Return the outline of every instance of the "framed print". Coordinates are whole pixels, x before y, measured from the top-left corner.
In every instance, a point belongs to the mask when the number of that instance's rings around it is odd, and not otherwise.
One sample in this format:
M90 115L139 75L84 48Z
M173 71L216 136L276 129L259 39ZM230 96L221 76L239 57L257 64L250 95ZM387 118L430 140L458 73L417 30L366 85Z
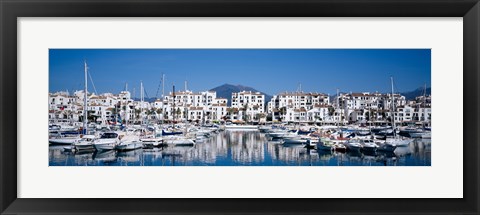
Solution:
M1 211L6 214L36 213L40 214L61 213L94 214L99 213L163 214L170 213L335 214L394 213L405 214L478 213L478 101L479 6L477 1L452 2L448 1L310 1L306 2L278 1L239 2L231 1L154 1L136 2L40 1L2 1L1 144Z

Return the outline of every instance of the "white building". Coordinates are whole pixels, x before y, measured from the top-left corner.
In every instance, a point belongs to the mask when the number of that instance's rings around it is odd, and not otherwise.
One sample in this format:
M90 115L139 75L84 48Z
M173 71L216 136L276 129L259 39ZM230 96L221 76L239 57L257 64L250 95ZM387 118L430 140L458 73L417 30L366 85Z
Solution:
M243 91L236 93L232 93L232 100L231 107L239 110L238 114L237 119L243 121L262 121L266 117L265 110L265 96L259 92Z
M227 115L227 99L223 98L216 98L216 91L205 91L196 93L188 90L186 91L180 91L173 94L172 92L162 100L156 100L152 105L153 108L161 108L163 117L167 120L183 121L185 120L196 121L200 119L202 121L221 121Z

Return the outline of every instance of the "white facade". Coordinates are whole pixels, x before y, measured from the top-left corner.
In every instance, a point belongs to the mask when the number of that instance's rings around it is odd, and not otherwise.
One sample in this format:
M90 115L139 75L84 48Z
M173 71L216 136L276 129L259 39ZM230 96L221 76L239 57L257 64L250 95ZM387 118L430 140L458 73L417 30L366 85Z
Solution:
M232 105L227 107L228 99L216 97L216 92L212 91L197 92L185 91L175 92L153 102L142 102L133 100L129 91L122 91L118 94L106 93L98 95L89 92L88 99L89 118L96 117L98 123L111 123L116 117L127 123L154 122L165 120L185 121L185 120L206 122L227 120L243 122L264 122L267 118L267 114L273 121L319 123L351 123L368 121L375 122L387 122L393 117L396 122L401 123L418 122L427 123L431 122L431 95L420 96L408 102L403 95L394 94L395 104L394 116L392 113L392 94L371 93L367 92L357 93L344 93L334 98L332 102L327 94L319 93L291 92L281 93L272 97L265 110L265 95L257 92L242 91L231 95ZM84 91L76 91L72 97L66 92L48 93L49 121L69 121L80 122L83 116Z
M238 114L235 118L242 121L262 121L266 117L265 110L265 96L259 92L243 91L236 93L232 93L232 103L231 107L239 110Z

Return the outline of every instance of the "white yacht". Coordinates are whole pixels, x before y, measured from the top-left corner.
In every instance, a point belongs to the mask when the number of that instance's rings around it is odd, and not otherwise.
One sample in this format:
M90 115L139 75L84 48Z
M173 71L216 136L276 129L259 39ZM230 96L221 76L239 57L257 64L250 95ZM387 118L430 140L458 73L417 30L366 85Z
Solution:
M344 143L346 144L344 144L347 148L348 150L353 151L357 151L361 149L362 147L362 145L359 140L350 140Z
M82 139L78 136L74 136L72 137L65 137L53 138L49 139L49 144L56 145L71 145L76 142Z
M376 151L378 147L378 145L372 140L369 139L365 139L361 141L362 149L362 150L367 151Z
M153 137L149 138L143 138L139 140L144 144L145 147L157 147L161 145L162 143L163 145L163 138L159 137Z
M306 136L298 135L293 136L289 135L288 137L284 137L283 140L284 140L284 144L305 144L309 143L310 138Z
M88 150L94 150L93 142L95 141L96 137L93 135L84 135L79 141L74 143L73 146L77 151Z
M120 142L120 136L118 133L112 132L106 132L101 135L99 139L95 140L93 144L96 150L100 151L105 150L111 150L115 149L116 145L118 145Z
M136 149L143 148L143 144L140 140L138 136L131 134L123 137L118 145L115 146L115 149L122 151L134 150Z

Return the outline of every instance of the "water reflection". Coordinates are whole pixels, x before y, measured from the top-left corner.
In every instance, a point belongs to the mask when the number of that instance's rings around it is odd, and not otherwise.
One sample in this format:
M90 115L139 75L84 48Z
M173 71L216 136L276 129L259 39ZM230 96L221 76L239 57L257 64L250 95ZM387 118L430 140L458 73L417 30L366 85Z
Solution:
M416 140L407 147L398 148L393 152L361 152L357 151L351 152L335 152L309 149L296 145L284 145L279 141L269 141L261 132L229 131L224 131L190 147L177 147L171 146L159 148L141 149L124 152L109 151L101 152L83 152L79 153L65 152L62 146L49 146L49 166L431 166L431 142Z

